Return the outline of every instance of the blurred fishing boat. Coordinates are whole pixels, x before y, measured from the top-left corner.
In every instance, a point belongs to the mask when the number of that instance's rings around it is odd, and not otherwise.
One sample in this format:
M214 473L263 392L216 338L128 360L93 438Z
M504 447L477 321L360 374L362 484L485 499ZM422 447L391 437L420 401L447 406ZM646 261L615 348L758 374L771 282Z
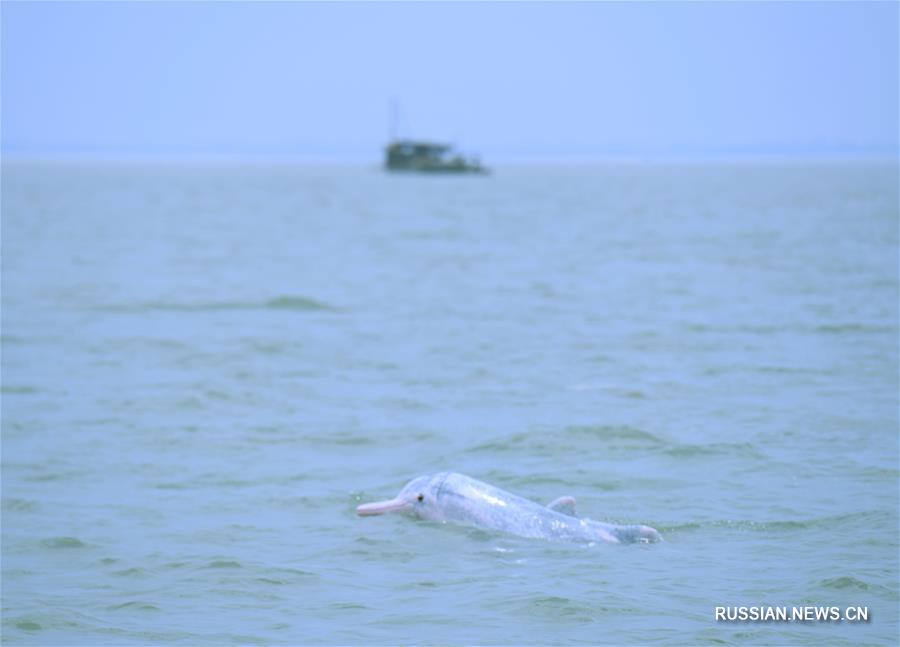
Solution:
M385 158L384 165L386 170L393 172L439 173L454 174L484 174L488 171L475 156L465 157L448 144L425 140L416 139L408 136L400 136L400 124L402 120L399 102L395 99L391 101L389 142L385 148Z
M483 167L477 157L464 157L460 154L450 145L432 142L403 139L391 141L385 149L385 168L390 171L430 173L486 173L487 169Z

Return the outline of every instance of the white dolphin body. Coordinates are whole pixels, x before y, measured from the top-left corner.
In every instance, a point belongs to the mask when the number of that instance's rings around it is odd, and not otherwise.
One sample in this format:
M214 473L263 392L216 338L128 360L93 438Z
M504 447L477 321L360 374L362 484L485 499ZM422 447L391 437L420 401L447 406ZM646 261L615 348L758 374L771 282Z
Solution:
M623 526L579 518L575 514L575 500L571 497L561 497L546 507L459 473L443 472L419 477L409 482L394 499L361 505L356 509L360 516L377 515L395 511L438 522L449 522L504 532L524 537L562 540L575 542L648 543L660 541L661 537L655 529L642 525Z

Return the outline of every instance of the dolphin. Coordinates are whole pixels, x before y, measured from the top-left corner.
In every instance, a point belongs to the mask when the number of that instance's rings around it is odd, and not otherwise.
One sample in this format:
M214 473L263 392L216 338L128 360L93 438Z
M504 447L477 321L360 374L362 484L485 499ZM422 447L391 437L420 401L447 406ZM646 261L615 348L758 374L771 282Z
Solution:
M453 523L500 531L524 537L591 543L601 541L612 543L648 543L660 541L661 537L655 529L642 525L617 525L576 517L575 498L564 496L544 506L464 475L451 472L443 472L438 474L421 476L410 481L394 499L358 505L357 513L361 516L398 512L442 523Z

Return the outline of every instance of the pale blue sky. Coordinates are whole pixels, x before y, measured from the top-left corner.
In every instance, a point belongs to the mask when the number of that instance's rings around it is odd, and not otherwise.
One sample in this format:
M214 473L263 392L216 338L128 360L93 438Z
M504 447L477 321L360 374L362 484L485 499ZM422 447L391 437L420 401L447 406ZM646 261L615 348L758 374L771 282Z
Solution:
M225 3L221 2L35 3L2 2L2 147L5 155L234 155L377 159L388 134L389 98L399 98L408 135L452 140L488 159L582 156L667 158L717 155L894 156L898 154L898 3L458 3Z

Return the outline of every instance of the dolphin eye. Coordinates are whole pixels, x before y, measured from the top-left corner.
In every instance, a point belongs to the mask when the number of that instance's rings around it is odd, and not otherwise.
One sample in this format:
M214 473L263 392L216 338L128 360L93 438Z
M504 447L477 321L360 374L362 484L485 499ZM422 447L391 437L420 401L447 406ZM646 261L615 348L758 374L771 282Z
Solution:
M424 500L424 495L420 493L417 498L418 501L421 502Z

